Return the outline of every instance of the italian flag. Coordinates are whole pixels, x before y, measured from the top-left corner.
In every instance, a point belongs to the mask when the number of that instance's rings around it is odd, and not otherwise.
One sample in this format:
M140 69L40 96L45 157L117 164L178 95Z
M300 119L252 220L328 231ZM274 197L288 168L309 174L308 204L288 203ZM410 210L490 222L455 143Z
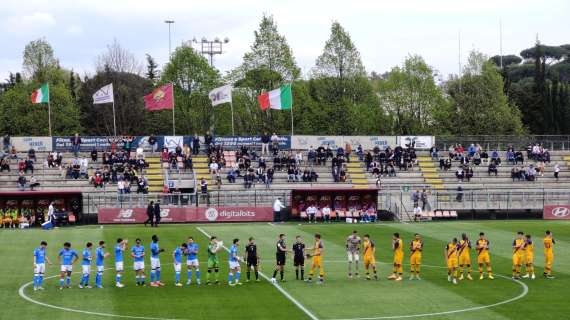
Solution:
M33 104L44 103L49 103L49 88L48 84L42 84L40 88L34 91L31 96L31 100Z
M258 96L258 101L262 110L264 111L269 108L273 109L282 110L290 110L292 107L292 97L291 84L286 84L277 89L267 92L265 92Z

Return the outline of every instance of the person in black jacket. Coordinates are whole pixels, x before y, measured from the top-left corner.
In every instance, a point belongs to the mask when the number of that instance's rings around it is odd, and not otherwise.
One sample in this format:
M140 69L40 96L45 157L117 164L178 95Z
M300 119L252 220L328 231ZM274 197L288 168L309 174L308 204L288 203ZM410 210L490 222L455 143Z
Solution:
M157 227L161 219L160 214L160 200L158 200L154 205L154 215L155 219L154 226Z
M261 154L264 155L269 155L268 148L270 141L270 136L266 133L268 132L264 132L264 133L261 137L261 141L262 147Z
M147 207L147 212L146 210L147 216L147 220L144 222L145 228L147 224L150 223L151 227L154 225L153 219L154 215L154 202L152 201L151 200L149 204Z

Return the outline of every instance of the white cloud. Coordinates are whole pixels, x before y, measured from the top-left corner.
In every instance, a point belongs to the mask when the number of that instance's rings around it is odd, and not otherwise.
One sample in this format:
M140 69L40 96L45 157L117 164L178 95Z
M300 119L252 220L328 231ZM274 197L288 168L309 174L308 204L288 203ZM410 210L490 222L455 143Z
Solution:
M82 27L78 25L72 25L68 27L66 31L68 34L76 36L77 35L82 35L84 31Z
M50 28L56 25L56 20L52 14L44 12L35 12L30 14L24 15L18 15L9 17L5 20L4 25L4 29L10 32L20 34L41 33Z

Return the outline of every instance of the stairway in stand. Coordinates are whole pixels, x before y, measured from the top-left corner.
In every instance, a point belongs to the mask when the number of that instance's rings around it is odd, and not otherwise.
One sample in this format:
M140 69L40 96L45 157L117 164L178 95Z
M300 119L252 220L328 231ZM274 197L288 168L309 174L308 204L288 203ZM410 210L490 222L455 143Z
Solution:
M211 190L212 186L211 176L209 172L209 166L208 159L206 155L197 155L192 157L193 167L193 173L196 179L197 187L198 191L200 191L200 184L201 178L205 177L208 185L208 189Z
M365 171L363 168L363 162L359 160L358 156L352 155L350 157L350 162L346 162L347 173L352 184L352 187L355 188L362 189L369 188L369 182Z
M148 180L149 192L160 193L163 191L164 185L164 177L162 165L161 161L159 157L146 157L146 162L150 165L145 171L145 176Z
M430 185L431 189L435 191L444 190L443 180L440 176L431 157L427 156L417 156L418 165L423 177L426 184Z

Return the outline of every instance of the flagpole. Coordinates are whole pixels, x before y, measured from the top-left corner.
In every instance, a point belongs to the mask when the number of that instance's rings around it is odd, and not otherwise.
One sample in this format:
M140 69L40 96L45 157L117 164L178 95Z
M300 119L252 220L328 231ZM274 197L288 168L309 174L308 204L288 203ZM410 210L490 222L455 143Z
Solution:
M112 106L113 112L113 122L114 130L114 134L115 138L117 136L116 125L116 120L115 109L114 96L113 98Z
M172 82L171 81L172 91L172 111L173 129L173 136L175 136L175 111L174 94L174 86Z
M231 113L232 129L232 136L235 136L234 123L234 116L233 103L234 102L230 101Z
M294 135L294 124L293 111L293 107L291 104L291 110L290 108L291 112L291 135Z
M51 138L52 134L51 115L51 108L49 88L49 83L47 84L48 90L48 119L49 135Z

